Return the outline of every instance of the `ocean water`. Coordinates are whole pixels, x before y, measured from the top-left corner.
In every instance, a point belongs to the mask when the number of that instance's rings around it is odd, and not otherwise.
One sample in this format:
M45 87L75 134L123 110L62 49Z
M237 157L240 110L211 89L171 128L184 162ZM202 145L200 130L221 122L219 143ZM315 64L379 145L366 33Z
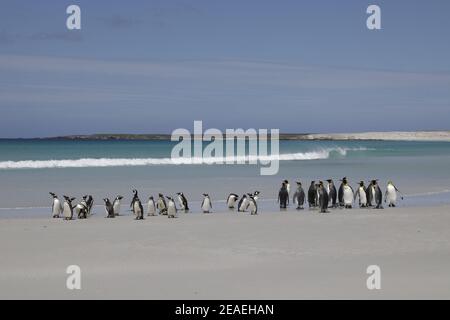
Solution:
M291 188L295 189L295 181L301 180L306 189L311 180L325 180L331 178L337 183L340 178L347 176L354 187L361 180L379 179L383 190L388 180L392 180L405 196L399 206L424 206L450 203L450 143L444 142L354 141L280 141L280 155L279 172L272 176L260 176L260 165L173 164L169 158L175 143L167 141L74 141L52 140L2 140L0 144L0 216L31 216L48 215L51 199L48 192L56 192L61 198L63 194L79 198L85 194L92 194L96 200L95 212L103 216L102 201L104 197L114 198L118 194L125 196L125 204L131 199L131 189L137 188L142 201L146 201L149 195L156 196L159 192L169 195L182 191L187 195L194 212L198 211L203 192L210 193L215 211L226 211L224 200L230 192L241 194L257 190L261 191L260 212L276 209L276 197L281 181L287 178L291 183Z

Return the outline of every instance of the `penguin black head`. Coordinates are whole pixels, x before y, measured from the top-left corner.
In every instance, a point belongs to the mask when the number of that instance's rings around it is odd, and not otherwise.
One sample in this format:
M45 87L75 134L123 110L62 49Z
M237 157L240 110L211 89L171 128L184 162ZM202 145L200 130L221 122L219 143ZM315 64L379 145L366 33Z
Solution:
M247 195L245 194L241 197L243 198L247 198Z
M332 179L328 179L326 180L328 183L332 183L334 181Z
M315 181L313 179L311 182L311 185L314 185L315 183Z
M296 184L300 186L303 184L299 181L297 181Z
M161 193L160 193L157 195L161 198L163 198L165 196Z
M49 192L49 193L53 198L57 198L56 194L52 192Z
M134 195L137 195L138 193L139 192L135 189L132 190L132 191Z
M364 181L360 181L360 186L363 187L364 185Z
M282 181L286 184L290 183L287 181L289 180L287 180Z
M210 196L207 194L203 194L203 196L208 197Z
M260 194L260 192L259 191L255 191L253 194L253 196L256 196Z
M378 179L374 179L376 180L372 180L371 183L374 185L378 184L377 183Z
M173 198L169 196L167 196L165 197L169 200L173 200Z
M154 199L152 195L151 197L150 195L149 200L153 200Z
M246 194L250 197L254 194L249 193Z
M123 199L123 196L119 195L116 197L116 199L121 200Z

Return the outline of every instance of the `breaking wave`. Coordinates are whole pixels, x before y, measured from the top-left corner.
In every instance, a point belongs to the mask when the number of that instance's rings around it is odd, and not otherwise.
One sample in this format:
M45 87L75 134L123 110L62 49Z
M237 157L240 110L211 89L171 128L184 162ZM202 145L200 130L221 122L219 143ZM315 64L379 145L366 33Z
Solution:
M231 157L185 158L179 158L175 159L169 158L89 158L75 159L53 160L33 160L11 161L0 161L0 170L17 169L37 169L60 168L77 168L100 167L144 166L167 165L176 165L221 164L236 162L241 163L255 163L259 162L266 163L277 160L282 161L292 161L311 160L328 159L334 156L345 157L349 151L359 151L370 150L366 148L326 148L313 151L296 153L288 153L277 155L269 155L265 156L261 155L251 155Z

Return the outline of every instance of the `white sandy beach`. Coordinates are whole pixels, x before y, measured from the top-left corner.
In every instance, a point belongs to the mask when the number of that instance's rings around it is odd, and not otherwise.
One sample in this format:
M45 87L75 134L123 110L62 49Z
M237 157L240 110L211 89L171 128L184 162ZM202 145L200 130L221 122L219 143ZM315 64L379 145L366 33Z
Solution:
M211 214L183 214L177 219L168 219L162 216L148 217L143 221L134 221L131 216L122 216L115 219L107 219L97 216L89 219L66 222L60 219L41 218L29 219L0 219L0 298L82 299L86 298L165 299L240 299L367 298L371 299L396 298L450 298L450 206L428 208L400 208L380 210L336 210L329 214L319 214L312 211L264 213L257 216L233 213ZM82 290L66 290L66 267L74 264L80 266L82 271ZM381 290L369 291L366 287L366 267L375 264L381 267Z

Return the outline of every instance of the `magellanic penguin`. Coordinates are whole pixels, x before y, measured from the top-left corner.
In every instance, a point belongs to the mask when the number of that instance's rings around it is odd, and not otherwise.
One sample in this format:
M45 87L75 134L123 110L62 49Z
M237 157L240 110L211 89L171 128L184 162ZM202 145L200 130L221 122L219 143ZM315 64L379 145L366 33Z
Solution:
M230 193L227 199L227 207L230 209L234 209L237 201L239 197L237 194L231 193Z
M115 218L116 214L115 213L113 204L110 202L109 198L104 198L105 206L105 210L107 214L106 218Z
M255 191L252 196L253 196L253 197L256 202L259 198L260 193L261 195L260 191Z
M385 197L385 202L387 202L389 207L396 207L397 196L397 192L401 193L400 192L396 186L394 185L392 181L389 181L386 188ZM401 196L402 201L403 200L403 196Z
M316 188L315 181L311 181L310 188L309 186L308 193L308 205L310 209L316 207L316 201L317 193Z
M327 181L328 183L327 187L327 191L329 199L329 204L332 206L330 207L336 208L337 206L337 192L336 188L332 179L328 179Z
M133 202L133 209L132 207L135 216L135 220L143 220L144 218L144 213L143 206L139 198L136 195L136 199Z
M319 182L318 190L318 194L320 211L322 213L327 213L328 205L329 201L328 194L322 181Z
M156 204L160 215L167 215L167 205L163 194L159 193L159 196Z
M208 194L203 194L204 198L201 205L201 210L202 208L203 213L210 213L212 209L212 203L210 198Z
M155 216L156 214L156 205L153 196L150 196L148 200L147 207L148 216Z
M382 192L378 184L377 180L372 180L371 183L370 187L372 188L370 190L372 202L373 204L373 201L376 209L383 209L382 202L382 196L383 198Z
M166 196L167 200L168 198L167 208L167 212L168 218L176 218L177 216L177 210L175 202L172 197Z
M287 190L287 187L285 182L283 182L281 187L279 191L278 198L278 202L280 206L280 209L286 209L288 204L289 204L289 194Z
M364 208L367 207L367 192L366 188L364 184L364 181L360 181L360 183L355 194L355 202L357 197L359 198L359 206L360 208Z
M343 181L341 188L342 186L342 199L344 207L348 209L351 209L353 205L354 196L354 192L352 187L348 184L348 182L347 178L344 178Z
M133 212L134 205L134 203L138 198L138 191L135 189L132 190L133 194L132 201L131 200L130 207Z
M118 195L113 202L113 208L115 217L120 215L121 205L121 201L123 198L123 196L119 195Z
M305 193L302 187L302 183L298 181L297 184L297 188L295 194L294 192L293 201L294 204L297 203L297 210L303 210L303 206L305 201Z
M247 195L245 193L241 198L238 204L238 212L244 212L247 207L248 203Z
M62 212L63 212L63 208L61 203L56 194L52 192L49 192L49 193L52 197L53 201L52 202L52 217L55 218L59 218Z
M86 219L87 217L88 211L87 198L88 196L86 195L82 197L82 201L77 205L76 205L75 209L77 214L78 219Z
M186 214L189 210L188 202L183 192L178 192L177 195L180 207L180 210L184 210Z
M248 209L249 210L251 215L257 215L258 213L258 208L256 200L255 201L254 196L250 196L249 198L249 202Z
M72 205L72 202L77 198L71 198L65 195L63 196L65 200L63 206L63 212L64 220L72 220L73 218L73 210L75 206Z
M88 195L86 201L86 202L88 209L88 215L91 215L92 208L94 203L94 199L93 199L92 195Z

